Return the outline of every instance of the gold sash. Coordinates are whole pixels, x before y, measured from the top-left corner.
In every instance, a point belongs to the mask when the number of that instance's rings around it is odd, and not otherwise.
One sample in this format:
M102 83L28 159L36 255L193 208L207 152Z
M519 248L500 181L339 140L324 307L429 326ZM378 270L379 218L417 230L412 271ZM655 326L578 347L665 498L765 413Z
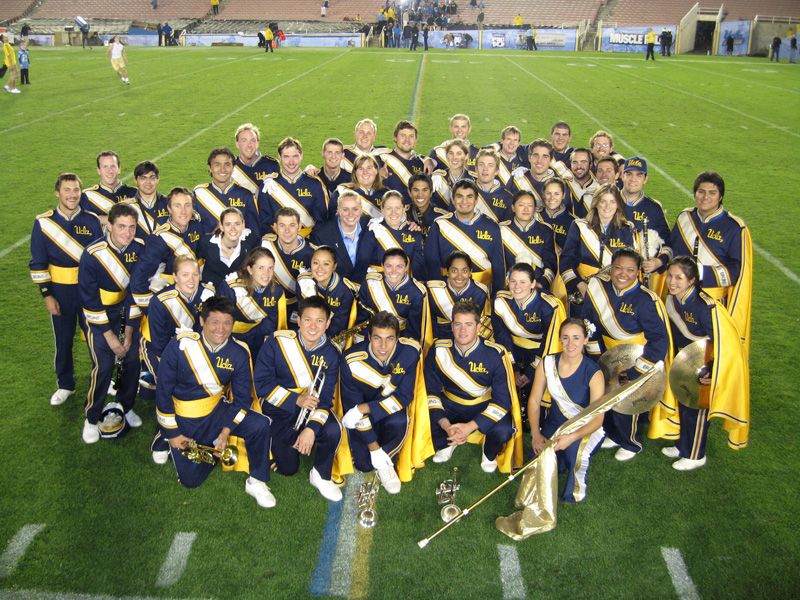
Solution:
M232 180L237 184L251 192L255 196L257 197L261 186L257 185L238 165L233 167Z
M697 255L697 261L705 267L712 268L716 272L718 281L722 284L721 287L726 287L733 284L727 269L719 261L706 244L702 237L697 230L691 218L691 211L683 211L679 216L676 223L683 238L688 248L693 249L696 240L699 240Z
M53 283L72 285L78 283L79 269L78 267L60 267L52 265L49 265L48 269Z
M175 408L175 415L187 418L201 418L210 415L219 403L222 394L221 391L219 393L209 397L191 401L183 401L178 399L173 396L173 401Z
M222 393L223 387L220 383L213 366L204 348L200 337L196 335L191 335L179 336L180 345L199 384L208 392L209 396L216 396Z

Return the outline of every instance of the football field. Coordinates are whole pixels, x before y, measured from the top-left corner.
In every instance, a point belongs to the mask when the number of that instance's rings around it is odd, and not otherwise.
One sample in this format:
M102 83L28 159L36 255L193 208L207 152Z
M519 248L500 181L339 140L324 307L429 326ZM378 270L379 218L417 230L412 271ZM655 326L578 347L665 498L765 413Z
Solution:
M123 86L105 59L105 50L31 48L30 80L19 95L0 95L0 141L4 157L0 174L0 421L3 433L0 485L0 599L95 600L117 598L226 599L287 598L459 599L576 598L644 599L792 598L800 595L800 537L797 533L800 457L795 430L800 418L798 341L800 277L800 211L792 190L800 190L800 65L772 64L763 59L681 56L645 62L643 55L470 50L421 52L349 49L283 49L268 55L255 48L133 48L127 48L131 86ZM212 146L233 145L236 126L249 121L261 128L261 152L274 156L280 139L291 135L304 143L304 163L321 164L321 143L330 136L351 144L355 122L367 116L378 124L377 144L391 146L395 122L408 118L419 126L418 151L425 153L448 137L448 118L458 112L472 118L470 141L480 146L497 141L505 125L520 127L524 143L547 136L556 120L571 124L573 146L585 146L596 130L610 131L621 155L646 157L651 171L644 192L663 203L671 226L681 209L691 205L694 176L706 169L718 170L726 182L725 207L748 223L755 247L751 358L751 430L748 448L731 451L718 421L711 422L706 467L690 472L676 472L660 451L665 441L649 439L637 459L619 464L606 449L593 457L585 502L559 505L557 528L517 544L493 528L496 517L512 514L516 483L505 488L422 550L416 544L441 526L434 490L459 466L458 506L469 505L504 479L481 472L479 447L459 448L448 465L426 464L396 497L380 491L375 529L359 529L353 499L361 476L349 479L342 504L330 505L308 484L309 460L295 477L274 476L270 483L278 507L262 510L244 491L245 474L216 471L198 490L178 486L172 465L154 465L148 450L156 420L153 402L136 403L145 424L119 440L85 445L80 438L90 365L85 343L76 339L77 393L59 408L47 404L55 385L51 324L28 270L28 239L35 216L55 206L53 184L60 171L76 171L86 187L98 182L95 154L111 148L122 156L122 182L133 184L132 169L140 160L154 160L161 169L160 191L209 182L206 160Z

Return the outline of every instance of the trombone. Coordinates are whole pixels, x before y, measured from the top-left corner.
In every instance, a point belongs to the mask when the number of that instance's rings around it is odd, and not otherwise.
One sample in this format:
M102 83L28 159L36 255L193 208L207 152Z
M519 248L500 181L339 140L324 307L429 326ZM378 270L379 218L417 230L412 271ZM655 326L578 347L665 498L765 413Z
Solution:
M220 454L220 462L224 465L229 467L234 465L238 459L238 448L235 446L229 446L220 452L212 446L199 445L195 440L190 440L185 448L180 449L181 454L191 461L198 464L205 463L212 464L216 464L215 453Z
M319 398L321 391L326 379L326 372L322 370L326 365L323 358L321 359L317 370L309 393L317 398ZM301 408L296 421L293 427L293 431L298 431L305 427L311 415L312 410L307 408Z
M568 299L569 303L579 306L583 304L585 300L580 290L576 290L576 291L568 295ZM609 266L604 267L596 272L583 278L583 282L587 283L593 278L609 274L611 270L611 265L607 265Z
M356 495L356 508L361 509L358 514L358 523L363 528L369 529L373 528L377 520L377 515L375 509L375 502L379 490L380 484L379 476L376 470L371 481L362 483Z
M455 504L456 493L460 490L460 485L456 481L458 468L454 466L452 478L446 480L441 483L435 493L438 499L438 504L443 505L440 515L444 522L448 523L460 515L462 511Z

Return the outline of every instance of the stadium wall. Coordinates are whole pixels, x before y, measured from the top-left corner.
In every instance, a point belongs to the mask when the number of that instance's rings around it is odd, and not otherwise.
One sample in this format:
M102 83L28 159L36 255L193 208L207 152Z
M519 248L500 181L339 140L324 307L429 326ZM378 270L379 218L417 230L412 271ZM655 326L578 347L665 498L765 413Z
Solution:
M720 25L719 30L719 40L716 53L719 55L727 55L726 39L732 34L734 38L734 43L733 54L737 56L747 56L750 52L750 48L752 29L752 25L751 21L735 21L727 22L723 21Z
M601 51L625 52L634 53L646 53L647 46L646 41L647 32L652 28L656 35L656 43L655 52L660 55L661 49L661 32L665 29L671 30L673 34L673 40L677 38L677 25L662 25L664 26L640 27L611 27L602 29L601 34Z

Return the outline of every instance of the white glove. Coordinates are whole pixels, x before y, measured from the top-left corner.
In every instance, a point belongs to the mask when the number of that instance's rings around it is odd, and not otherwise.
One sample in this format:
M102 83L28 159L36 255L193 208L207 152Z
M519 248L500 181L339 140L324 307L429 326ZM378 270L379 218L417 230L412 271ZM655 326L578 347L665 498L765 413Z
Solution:
M529 169L521 166L513 170L512 174L514 178L519 178L523 176Z
M372 464L374 468L380 470L382 469L393 468L393 462L391 458L382 448L378 448L380 449L374 451L370 451L370 455Z
M342 419L342 424L345 428L350 429L354 429L363 416L363 414L359 410L357 405L349 410L347 412Z

